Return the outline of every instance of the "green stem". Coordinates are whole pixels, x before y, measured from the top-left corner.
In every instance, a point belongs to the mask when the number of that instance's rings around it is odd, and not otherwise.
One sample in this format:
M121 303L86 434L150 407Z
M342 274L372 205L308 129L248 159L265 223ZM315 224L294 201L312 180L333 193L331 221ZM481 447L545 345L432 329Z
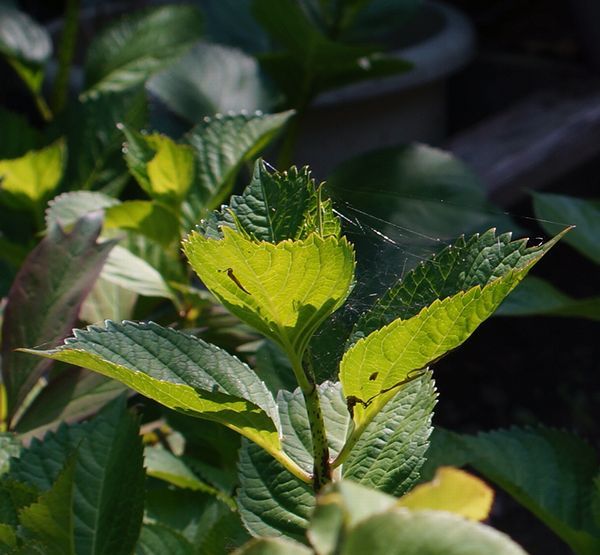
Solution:
M313 468L312 483L314 491L319 491L323 486L332 481L332 472L325 425L317 388L312 372L304 367L300 359L296 354L288 350L288 355L290 359L294 373L302 391L305 402L310 427L313 450Z
M59 112L65 105L68 93L69 77L72 62L75 50L76 40L79 24L79 16L80 0L67 0L65 14L65 23L62 32L58 55L59 67L52 94L51 105L54 113Z
M41 94L37 93L33 93L34 101L37 108L40 114L45 122L50 122L53 118L53 114L45 100Z

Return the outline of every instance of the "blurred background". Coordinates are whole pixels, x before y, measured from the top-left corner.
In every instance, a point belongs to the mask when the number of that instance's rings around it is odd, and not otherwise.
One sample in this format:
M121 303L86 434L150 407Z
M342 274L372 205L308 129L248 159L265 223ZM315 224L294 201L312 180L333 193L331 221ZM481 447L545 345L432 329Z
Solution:
M540 423L575 431L600 449L599 294L600 74L600 3L594 0L377 0L369 10L336 12L335 3L301 0L292 4L302 17L289 17L288 1L196 0L203 28L177 56L155 65L139 79L149 106L145 127L177 138L214 113L296 110L280 139L263 154L277 169L308 164L317 180L325 180L362 258L370 262L369 275L361 276L357 294L366 297L387 285L424 257L460 235L495 227L540 241L572 224L579 226L533 270L534 275L466 345L436 365L435 374L440 395L435 423L462 433ZM54 42L54 57L43 43L36 52L34 35L23 38L33 51L22 53L29 64L44 63L47 68L40 91L50 97L65 28L75 29L64 102L79 102L86 90L120 90L121 83L101 81L104 51L87 49L104 25L160 3L140 0L123 2L4 0L0 5L16 7L42 25ZM492 520L533 554L568 553L535 519L503 495ZM17 113L35 129L43 128L48 118L32 104L28 86L6 59L0 61L0 103L3 110ZM14 53L6 39L7 25L0 10L0 51ZM21 153L10 149L0 130L0 147L8 159ZM130 182L120 189L123 198L137 198ZM248 176L243 167L238 189ZM58 101L55 114L67 113ZM141 59L147 44L138 44ZM61 125L59 116L47 128Z

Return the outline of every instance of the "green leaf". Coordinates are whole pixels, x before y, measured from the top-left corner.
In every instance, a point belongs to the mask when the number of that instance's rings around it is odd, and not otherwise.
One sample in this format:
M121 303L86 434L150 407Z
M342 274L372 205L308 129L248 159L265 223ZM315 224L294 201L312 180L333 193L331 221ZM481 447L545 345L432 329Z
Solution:
M194 124L204 116L211 116L217 113L225 114L244 111L253 112L260 110L269 113L279 104L280 96L264 75L256 59L239 49L209 42L196 44L184 57L150 79L146 88L177 115ZM239 11L236 7L236 20ZM210 79L205 78L210 74Z
M197 491L201 491L219 496L219 492L196 476L192 470L187 466L183 460L160 446L147 446L144 452L146 472L149 476L165 481L181 488L186 488Z
M293 476L265 453L251 444L243 443L239 462L240 486L237 499L241 516L248 530L255 535L284 535L302 541L310 511L314 504L314 496L310 487ZM294 392L279 391L278 401L282 432L283 449L309 474L313 471L313 451L309 420L303 395L298 387ZM326 382L318 386L318 393L326 429L328 446L332 457L336 456L344 445L350 420L339 383Z
M548 233L552 234L556 232L557 226L574 225L573 231L565 238L565 242L596 263L600 265L600 247L597 239L600 235L600 202L592 200L584 200L562 195L535 193L533 197L534 212L540 224Z
M35 94L40 91L44 75L44 67L52 52L52 44L48 32L25 13L4 4L0 8L0 52L4 55L27 85Z
M600 297L578 299L568 296L543 279L533 276L527 276L523 281L507 298L498 309L495 314L499 316L524 316L541 314L555 316L588 318L592 320L600 320Z
M141 128L145 123L148 102L142 89L136 89L121 92L101 94L70 104L64 125L68 131L67 140L69 155L66 182L71 190L78 189L88 189L121 185L128 176L121 150L122 146L122 135L117 126L118 122L136 128Z
M370 310L364 313L354 327L351 339L352 343L398 318L406 320L416 315L424 308L430 305L437 299L444 299L477 286L485 287L514 269L525 268L544 254L555 242L540 246L527 247L527 239L511 240L511 233L496 235L495 230L491 229L481 235L476 234L468 239L461 237L452 245L441 250L437 255L422 263L391 287L375 304Z
M120 325L107 320L106 327L89 326L86 330L75 330L75 335L67 340L64 345L49 351L27 351L32 353L82 366L118 380L135 390L175 410L224 424L255 441L275 455L279 454L279 440L277 430L278 418L274 400L264 385L248 367L237 359L216 347L194 337L153 323L141 324L126 322Z
M62 178L66 155L64 140L59 140L47 147L36 151L30 151L22 157L11 160L0 160L0 188L1 198L12 205L23 208L38 207L58 186Z
M184 250L192 266L209 290L234 314L280 344L288 354L292 353L299 357L303 353L312 335L325 318L342 305L348 294L352 284L354 268L354 255L352 247L344 238L339 240L335 237L322 238L315 234L302 241L285 241L276 244L250 241L227 227L223 227L224 238L220 240L208 239L194 231L184 242Z
M152 201L135 200L121 202L117 199L99 192L79 191L60 194L49 202L46 212L46 222L47 228L56 223L65 228L69 228L81 217L90 212L101 209L105 210L104 229L125 229L135 231L165 246L170 246L175 239L179 238L179 224L177 219L170 209Z
M313 473L313 447L309 421L304 398L300 389L296 388L293 392L281 390L277 397L283 437L282 442L284 450L302 467L309 473ZM327 434L327 441L331 458L335 457L342 450L350 423L350 417L341 391L341 387L339 383L326 382L318 385L318 394Z
M486 477L504 489L548 526L577 553L591 555L600 549L600 524L595 520L591 505L593 482L597 475L600 461L597 454L591 447L575 436L561 431L542 428L530 429L511 429L470 436L454 437L466 452L467 462Z
M187 140L195 150L197 159L197 181L189 195L190 209L193 215L189 218L192 225L197 224L200 218L219 205L230 193L236 176L243 162L253 159L271 142L293 114L289 112L265 115L258 113L250 115L239 114L206 118L188 133Z
M79 368L67 367L57 376L53 376L49 383L34 400L19 420L15 428L22 440L26 441L34 437L42 437L46 431L56 429L61 422L73 423L95 414L104 405L123 393L125 389L122 384L95 373Z
M316 233L323 237L340 235L340 224L332 209L330 200L321 198L321 188L316 188L308 167L304 167L299 172L295 166L284 172L269 172L264 161L258 160L255 165L253 177L249 185L241 195L232 195L228 207L222 207L220 213L214 213L199 226L204 235L214 238L221 237L219 228L223 225L242 231L258 240L275 243L288 239L304 239L311 233Z
M446 298L436 300L417 314L405 320L400 318L355 343L345 354L340 365L340 380L343 385L345 396L355 401L354 420L358 427L354 434L360 434L362 429L389 400L399 386L413 378L415 372L419 372L448 352L463 343L484 320L488 318L534 265L560 238L562 233L541 247L522 264L520 254L500 265L501 272L485 286L477 285Z
M17 439L15 435L6 433L0 433L0 477L7 472L9 468L9 462L11 457L18 457L21 450L21 442Z
M507 536L489 527L469 521L450 513L433 511L423 511L413 512L397 509L373 516L361 522L348 533L341 551L342 555L361 555L365 553L372 555L462 555L482 554L491 555L526 555L524 551Z
M8 555L12 552L10 551L17 546L17 538L15 529L7 524L0 523L0 553L4 555L5 553Z
M178 144L168 137L157 133L149 135L142 135L124 125L120 126L127 140L124 147L125 159L131 172L147 194L153 198L177 204L185 197L194 179L194 167L195 163L194 152L189 145Z
M416 510L431 509L439 511L445 511L462 516L470 520L481 521L486 520L490 513L494 497L494 490L480 479L461 470L451 467L440 467L432 481L417 486L397 501L397 506Z
M434 384L430 374L426 374L400 390L394 397L374 418L351 451L342 468L344 477L396 496L404 494L410 490L419 479L421 470L429 444L429 437L432 430L431 422L436 396Z
M46 211L46 227L50 228L55 225L60 225L63 229L68 230L82 217L90 213L101 209L105 209L119 204L119 200L98 192L76 191L61 194L53 198L48 204Z
M239 549L234 552L234 555L311 555L313 552L305 546L293 541L276 538L269 538L267 539L256 539L252 540Z
M174 295L158 271L145 261L132 253L127 249L120 246L115 246L110 253L102 270L101 276L104 280L140 295L163 298L174 299Z
M95 419L84 424L70 427L63 426L54 434L47 434L43 442L34 439L31 445L11 467L11 476L44 490L52 489L65 464L74 464L72 498L60 500L60 511L68 511L71 516L73 533L69 535L73 544L73 553L90 554L108 553L122 555L131 553L140 529L143 509L144 481L142 444L137 419L126 412L124 397L110 403Z
M74 479L76 456L71 456L67 461L63 469L50 489L40 497L37 502L24 508L20 512L19 517L21 524L43 542L48 555L75 555L74 531L75 527L74 518L72 507L74 492Z
M119 91L141 84L153 74L183 54L201 36L202 20L199 11L191 6L169 5L156 7L125 17L106 28L95 37L88 50L85 71L88 94L92 91Z
M30 254L20 270L12 286L4 312L2 332L2 343L3 377L7 392L10 414L12 415L48 366L47 362L35 359L14 351L18 347L41 345L48 342L56 342L67 335L76 321L81 304L92 287L113 245L112 242L96 243L102 223L99 213L94 213L79 220L70 234L66 234L58 227L51 228L47 235Z
M291 0L282 0L274 4L269 0L253 0L253 11L256 18L262 26L276 41L284 47L286 52L262 56L261 61L266 69L285 92L293 105L302 101L307 91L307 81L313 89L307 93L312 94L361 80L404 72L412 66L402 60L375 55L375 48L349 45L334 41L324 35L306 16L299 5ZM287 66L288 72L283 70Z
M108 280L100 276L95 283L90 293L85 300L82 306L79 318L82 322L91 323L96 323L108 319L115 321L127 320L132 318L138 297L137 293L118 284Z
M30 125L27 119L19 114L9 111L4 108L0 107L0 124L3 134L3 140L0 146L0 159L9 159L21 157L27 152L39 148L42 143L41 133Z
M166 526L159 524L145 524L142 528L135 550L135 555L162 555L166 554L173 555L195 555L197 552L192 545L182 535Z
M300 480L286 470L266 452L250 442L243 440L238 467L240 484L237 495L238 510L246 528L255 536L285 536L305 543L305 533L314 504L314 494L311 485Z

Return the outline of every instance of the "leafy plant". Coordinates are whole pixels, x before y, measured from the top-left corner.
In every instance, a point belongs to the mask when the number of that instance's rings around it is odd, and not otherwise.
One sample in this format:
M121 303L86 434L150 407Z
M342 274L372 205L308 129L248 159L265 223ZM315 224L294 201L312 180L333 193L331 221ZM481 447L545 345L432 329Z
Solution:
M497 235L493 231L458 241L406 275L365 313L342 342L336 381L315 382L319 351L330 352L340 345L340 337L314 335L346 300L354 284L354 252L321 188L315 186L307 169L271 173L262 161L257 163L252 181L242 195L232 197L229 206L209 215L182 243L189 262L210 291L229 311L259 331L284 352L298 387L273 394L251 368L223 350L189 334L153 323L112 322L78 331L62 345L48 350L26 349L29 353L86 368L115 379L177 412L225 425L244 437L240 452L237 503L243 523L254 536L283 536L305 542L309 518L316 505L315 492L343 477L394 495L404 495L417 483L428 443L435 392L428 367L446 353L462 344L497 307L562 235L541 246L528 247L525 240L511 241L509 234ZM518 552L507 539L493 537L498 553ZM410 530L413 517L404 512L380 518L405 519ZM431 540L441 554L449 546ZM455 537L471 536L469 526ZM367 537L359 533L357 547Z

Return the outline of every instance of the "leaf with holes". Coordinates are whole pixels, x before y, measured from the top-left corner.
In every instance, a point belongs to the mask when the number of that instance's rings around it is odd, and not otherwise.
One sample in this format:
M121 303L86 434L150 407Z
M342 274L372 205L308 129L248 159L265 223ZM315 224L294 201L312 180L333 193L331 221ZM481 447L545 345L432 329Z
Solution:
M358 341L345 353L340 366L340 380L343 384L345 396L354 403L354 420L357 426L354 434L359 435L377 413L391 398L398 387L410 380L429 365L464 342L484 320L488 318L525 276L533 265L561 238L561 234L542 246L525 263L519 264L521 256L514 257L514 267L510 262L503 264L498 276L482 286L478 284L446 298L436 300L417 314L405 320L400 318Z
M289 355L298 356L304 351L310 338L323 320L343 304L351 288L354 271L354 255L352 247L344 238L338 239L334 237L322 238L314 233L302 241L285 241L275 244L249 240L227 227L223 227L224 239L208 239L195 231L184 241L184 250L193 268L212 293L234 314L280 344Z
M436 397L435 387L430 374L426 374L400 390L394 397L374 418L367 427L354 446L351 442L352 450L344 454L339 462L345 461L342 468L344 477L393 495L402 495L409 491L419 480L421 467L424 463L432 428L431 423Z
M437 299L444 299L477 286L484 287L513 269L523 268L539 258L553 246L556 240L538 246L528 247L526 239L511 240L511 233L497 235L493 228L482 234L476 234L468 239L461 237L452 245L445 248L437 254L408 273L382 296L369 311L362 315L354 328L351 339L352 343L398 318L406 320L414 316Z

